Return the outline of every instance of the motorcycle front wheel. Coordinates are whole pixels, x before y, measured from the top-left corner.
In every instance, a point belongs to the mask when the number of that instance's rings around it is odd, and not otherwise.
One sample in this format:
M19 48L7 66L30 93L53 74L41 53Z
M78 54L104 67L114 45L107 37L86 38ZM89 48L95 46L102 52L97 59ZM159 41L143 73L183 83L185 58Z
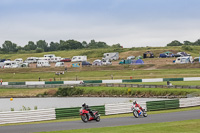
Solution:
M97 113L95 116L96 117L96 121L99 122L100 120L100 115L99 117Z
M146 112L144 112L143 115L145 117L147 117L148 116Z
M83 114L85 115L81 115L81 117L82 121L86 123L87 121L88 123L88 119L87 114Z
M139 115L137 111L135 110L134 109L133 114L137 119Z

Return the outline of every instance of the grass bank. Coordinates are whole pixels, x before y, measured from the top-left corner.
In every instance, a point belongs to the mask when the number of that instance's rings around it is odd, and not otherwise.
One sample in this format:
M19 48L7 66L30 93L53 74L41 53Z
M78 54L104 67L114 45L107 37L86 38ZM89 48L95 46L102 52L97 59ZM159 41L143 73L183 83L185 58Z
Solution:
M195 94L196 96L200 95L200 89L183 89L163 88L137 88L117 87L78 87L74 88L68 87L70 88L59 88L61 89L55 88L33 88L13 89L0 89L0 97L34 97L43 96L50 97L55 96L53 97L60 96L87 96L85 97L90 96L88 97L95 96L99 97L97 96L103 97L101 96L108 97L155 97L159 96L168 97L175 97L173 96L180 97L184 97L188 94Z
M94 133L92 132L99 133L119 133L126 132L124 133L133 132L137 132L154 133L181 133L185 132L190 133L195 133L199 132L200 128L199 123L200 125L200 119L196 119L194 120L189 120L172 122L154 123L147 124L131 125L126 126L108 127L98 128L80 129L73 130L57 131L45 132L46 133L84 133ZM44 133L44 132L40 132L40 133Z
M160 88L136 88L118 87L80 87L72 88L68 87L70 88L59 88L58 93L57 91L57 96L120 96L139 97L145 97L164 96L169 96L167 97L174 96L184 97L188 94L196 93L194 94L199 95L200 95L200 89L184 89Z

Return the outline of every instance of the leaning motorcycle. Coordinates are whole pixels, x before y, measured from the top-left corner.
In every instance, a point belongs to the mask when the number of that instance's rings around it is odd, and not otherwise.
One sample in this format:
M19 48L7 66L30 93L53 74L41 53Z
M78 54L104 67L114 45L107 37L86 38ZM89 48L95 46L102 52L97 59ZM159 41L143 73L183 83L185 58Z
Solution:
M92 120L96 120L98 123L100 120L100 113L99 115L98 111L93 111L92 110L93 116L88 112L90 111L88 111L83 108L81 108L80 111L80 113L82 121L86 123L87 122Z
M140 115L141 116L147 117L147 114L144 108L143 110L139 109L139 107L136 107L132 106L131 109L133 112L133 117L134 115L137 119Z

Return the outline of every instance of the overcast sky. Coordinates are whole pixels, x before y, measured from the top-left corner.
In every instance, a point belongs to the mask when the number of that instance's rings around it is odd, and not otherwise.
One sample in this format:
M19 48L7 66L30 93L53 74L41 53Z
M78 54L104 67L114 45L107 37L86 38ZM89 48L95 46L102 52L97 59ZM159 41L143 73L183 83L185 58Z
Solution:
M4 42L5 40L9 40L21 46L26 45L28 41L46 40L49 44L51 41L58 42L61 40L66 40L73 39L81 42L86 41L88 42L93 39L97 41L103 41L110 45L118 43L127 48L130 47L153 46L166 46L166 44L174 40L184 41L188 40L193 42L200 38L200 7L200 0L0 0L0 47Z

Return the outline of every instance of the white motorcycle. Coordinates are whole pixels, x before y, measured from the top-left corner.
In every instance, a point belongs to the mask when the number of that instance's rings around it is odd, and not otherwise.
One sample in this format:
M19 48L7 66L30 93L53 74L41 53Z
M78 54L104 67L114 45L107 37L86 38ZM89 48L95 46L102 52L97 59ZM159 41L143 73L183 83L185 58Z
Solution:
M132 106L131 109L133 112L133 117L134 115L137 119L140 115L141 116L147 117L147 114L144 108L143 110L139 109L139 107L136 107Z

